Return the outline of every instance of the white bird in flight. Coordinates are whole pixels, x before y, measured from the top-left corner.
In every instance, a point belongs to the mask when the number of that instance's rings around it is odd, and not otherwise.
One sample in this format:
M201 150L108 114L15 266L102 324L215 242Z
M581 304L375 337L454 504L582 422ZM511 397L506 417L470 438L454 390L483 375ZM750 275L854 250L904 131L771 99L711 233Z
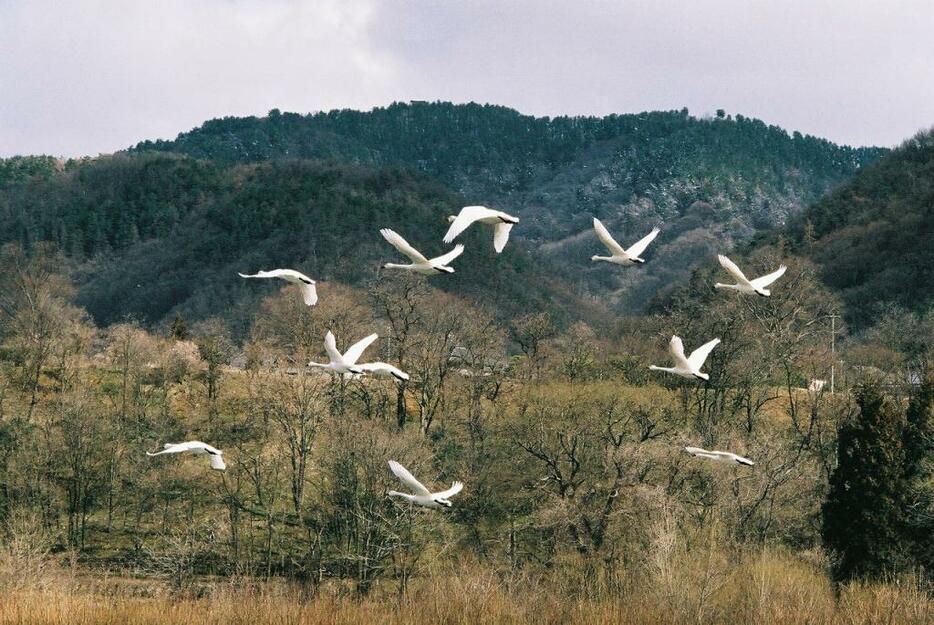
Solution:
M425 275L433 275L439 273L454 273L454 269L447 264L462 254L465 246L458 244L454 249L443 255L432 259L427 259L396 232L390 229L379 230L383 237L401 253L412 260L412 264L407 265L392 263L385 263L383 268L400 269L416 272Z
M609 257L596 255L592 256L592 261L602 261L620 265L631 265L645 262L641 255L660 232L659 228L655 228L647 235L626 249L622 248L611 235L599 219L593 217L593 224L598 237L611 253Z
M413 504L425 507L439 509L453 506L449 499L463 489L463 484L459 481L452 484L451 488L440 492L432 493L411 474L405 467L393 460L389 460L388 464L393 474L411 489L415 494L402 493L394 490L387 491L389 496L401 498L406 500Z
M776 271L750 281L739 268L737 265L724 255L718 255L718 259L722 267L726 269L737 281L737 284L729 284L715 283L715 288L733 289L743 293L754 293L766 297L770 296L770 290L764 288L774 282L784 274L787 268L785 265L781 265Z
M731 452L717 451L710 451L696 447L685 447L684 451L693 456L704 458L716 461L727 462L749 466L754 466L754 462L747 458L743 457Z
M473 223L481 223L494 225L494 248L497 253L502 252L508 240L510 231L515 224L519 223L519 219L504 212L488 208L484 206L468 206L461 209L457 216L449 216L448 220L451 224L443 239L444 243L450 243Z
M262 270L255 274L249 274L237 273L241 278L279 278L291 283L300 284L303 298L306 305L313 306L317 303L318 299L316 291L315 281L300 272L290 269L277 269L269 271Z
M711 351L720 343L720 339L716 338L706 343L692 352L690 356L685 357L684 349L682 341L678 336L672 336L669 346L669 351L675 366L671 367L662 367L651 365L649 369L663 371L688 378L694 377L705 381L709 379L709 374L700 372L700 370Z
M405 381L409 380L409 375L392 365L384 362L374 362L370 363L365 363L357 365L358 368L371 375L378 377L383 377L390 376L400 381Z
M222 471L226 469L221 450L200 441L190 441L181 443L166 443L163 450L155 453L146 452L146 455L151 457L166 454L171 454L187 452L197 455L209 455L211 467L216 470Z
M326 364L309 362L307 366L327 369L340 374L364 374L363 368L355 364L366 348L379 337L375 333L368 336L349 347L343 354L337 349L335 337L332 332L328 331L325 337L325 349L330 361Z

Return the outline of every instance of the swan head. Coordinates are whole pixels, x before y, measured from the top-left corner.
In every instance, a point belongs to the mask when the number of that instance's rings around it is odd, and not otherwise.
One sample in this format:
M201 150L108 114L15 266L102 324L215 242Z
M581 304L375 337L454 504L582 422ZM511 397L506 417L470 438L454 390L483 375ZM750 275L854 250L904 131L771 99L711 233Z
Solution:
M765 297L770 297L770 290L766 289L758 289L760 290L756 290L756 294Z
M703 381L708 381L709 379L709 374L705 373L695 373L694 376L695 377Z
M447 217L447 221L450 223L451 223L456 220L456 216L452 215L451 215Z
M452 502L446 499L436 499L435 502L439 504L449 508L452 507Z

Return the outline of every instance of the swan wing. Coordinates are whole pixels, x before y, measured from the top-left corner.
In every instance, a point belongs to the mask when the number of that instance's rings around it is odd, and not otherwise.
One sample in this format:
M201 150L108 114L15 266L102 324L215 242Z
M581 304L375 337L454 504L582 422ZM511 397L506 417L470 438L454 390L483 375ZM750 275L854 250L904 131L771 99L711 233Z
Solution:
M309 284L305 283L302 283L301 288L304 303L309 306L314 306L318 300L318 296L316 291L316 287L314 283Z
M163 450L156 452L146 452L146 456L156 456L164 454L172 454L179 453L189 450L184 444L177 444L165 443Z
M383 362L375 362L371 363L366 363L357 365L359 369L374 373L387 373L398 379L404 380L408 380L410 376L394 366Z
M718 458L749 466L753 466L755 463L751 460L747 458L731 452L717 451L712 451L707 453Z
M378 337L377 333L373 333L349 347L343 354L343 360L348 365L354 365L363 353Z
M332 332L330 330L326 333L324 343L326 352L331 363L343 363L343 358L336 345L336 340Z
M753 287L759 289L767 287L781 277L786 272L787 268L785 265L781 265L777 270L773 272L755 279L750 282Z
M494 226L494 248L497 253L501 253L508 241L510 232L514 224L506 222L500 222Z
M459 493L463 488L463 483L457 481L452 484L451 488L436 493L432 493L432 499L446 499Z
M254 274L249 274L237 273L242 278L277 278L282 277L285 270L278 269L267 271L261 270Z
M455 248L443 255L430 259L430 264L438 266L445 266L463 253L465 247L461 244L458 244Z
M672 336L669 345L669 352L676 366L685 369L689 369L690 365L687 358L685 357L683 343L679 336Z
M223 456L219 454L211 454L210 457L210 462L212 469L222 471L226 469L226 465L224 461Z
M380 231L383 237L401 253L409 258L413 263L420 264L428 263L428 260L405 240L401 235L390 229L382 229Z
M415 495L428 496L432 495L427 488L422 484L403 466L394 460L390 460L388 463L391 470L396 477L414 491Z
M718 255L718 260L722 267L728 271L740 284L748 285L749 281L736 264L727 257L723 255Z
M593 225L596 233L599 239L612 254L617 255L625 255L625 251L615 240L599 219L593 217Z
M454 239L471 225L478 220L491 215L495 212L488 208L483 206L469 206L463 207L450 226L443 239L444 243L451 243Z
M652 241L656 238L660 231L660 229L656 227L651 232L628 248L625 252L630 258L636 258L641 255Z
M691 369L696 370L700 370L711 351L720 343L720 338L716 338L695 349L687 359Z

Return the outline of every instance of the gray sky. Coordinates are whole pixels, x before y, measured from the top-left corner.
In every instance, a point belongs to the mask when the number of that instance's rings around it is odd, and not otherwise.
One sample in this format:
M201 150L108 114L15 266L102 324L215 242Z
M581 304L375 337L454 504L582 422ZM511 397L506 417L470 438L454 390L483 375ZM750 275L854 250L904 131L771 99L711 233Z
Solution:
M934 123L934 0L660 0L601 2L493 1L283 0L0 0L0 156L34 152L70 156L115 151L147 138L172 138L214 116L264 114L271 108L300 112L345 108L364 109L410 99L490 102L538 115L622 113L688 107L696 116L722 108L836 141L858 145L892 145Z

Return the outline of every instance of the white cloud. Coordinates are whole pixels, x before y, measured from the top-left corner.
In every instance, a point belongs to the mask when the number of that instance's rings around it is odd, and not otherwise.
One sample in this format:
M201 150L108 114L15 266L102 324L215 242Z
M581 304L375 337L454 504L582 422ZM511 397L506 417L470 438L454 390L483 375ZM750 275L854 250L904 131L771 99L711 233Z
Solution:
M334 108L368 108L395 100L438 99L500 103L534 114L594 114L688 107L697 114L722 108L842 142L889 145L934 122L934 5L928 0L838 2L834 0L709 0L702 2L651 0L552 2L525 0L418 1L364 0L70 0L0 0L0 156L18 153L91 154L116 150L147 138L170 138L214 116L263 114L271 108L304 112Z
M36 1L0 3L0 110L0 154L24 153L83 154L119 150L143 138L172 137L214 116L262 114L272 108L305 111L335 107L369 107L385 102L391 95L395 70L389 57L370 48L368 31L374 10L367 0L330 0L322 3L285 0L173 0L156 2L116 0L61 2Z

